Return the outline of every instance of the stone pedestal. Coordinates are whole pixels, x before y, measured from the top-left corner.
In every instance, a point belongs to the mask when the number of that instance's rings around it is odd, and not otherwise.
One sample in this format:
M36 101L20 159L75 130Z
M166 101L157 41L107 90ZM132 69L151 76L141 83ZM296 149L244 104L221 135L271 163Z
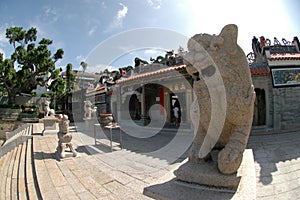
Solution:
M50 133L55 133L55 135L58 131L57 122L57 118L49 116L50 117L46 117L43 119L44 129L42 133L42 135L44 135Z
M173 200L183 200L187 199L191 200L212 199L216 200L231 199L239 200L241 199L245 200L256 199L256 178L253 154L251 149L245 149L242 163L236 175L223 175L218 172L216 166L210 167L207 165L194 165L194 163L186 162L172 173L168 174L160 179L149 187L144 188L144 194L154 199ZM175 173L177 177L174 176Z
M217 164L216 162L212 161L211 162L199 163L191 162L189 161L181 166L179 169L174 172L177 178L177 181L182 181L180 182L194 184L207 187L214 187L220 189L225 189L230 190L234 192L237 188L239 184L241 177L237 176L237 174L230 175L226 175L222 174L218 171Z

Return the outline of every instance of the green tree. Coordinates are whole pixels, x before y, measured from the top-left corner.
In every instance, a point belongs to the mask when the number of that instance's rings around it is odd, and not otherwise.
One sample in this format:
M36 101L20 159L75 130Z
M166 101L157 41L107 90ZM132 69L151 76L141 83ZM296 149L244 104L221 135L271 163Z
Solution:
M72 64L69 63L66 67L66 93L69 94L73 91L74 87L74 83L75 77L73 74L72 68Z
M55 80L61 70L55 68L55 62L62 58L64 52L62 49L58 49L53 55L48 48L52 43L52 40L43 38L38 43L36 42L37 36L37 32L36 28L31 28L27 31L20 27L11 27L6 30L6 36L9 40L9 43L13 46L14 50L10 58L3 59L3 56L0 56L0 80L8 94L9 99L8 103L15 103L15 98L18 93L30 93L39 86L46 86L50 79ZM52 82L51 84L57 83L58 79ZM52 89L56 87L53 86Z
M53 73L52 73L50 81L51 81L51 83L48 88L49 89L53 92L53 95L61 97L59 96L61 96L65 95L66 91L66 81L62 78L64 77L60 76L60 71L57 71L57 70Z

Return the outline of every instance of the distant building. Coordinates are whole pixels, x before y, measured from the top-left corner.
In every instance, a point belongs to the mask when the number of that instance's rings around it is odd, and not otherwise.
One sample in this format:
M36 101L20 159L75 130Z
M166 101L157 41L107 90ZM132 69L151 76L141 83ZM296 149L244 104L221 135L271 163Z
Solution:
M82 71L74 70L73 69L73 74L75 77L74 90L70 95L66 95L68 96L66 104L67 105L63 108L65 109L69 112L69 116L72 122L73 120L77 121L82 121L84 116L84 102L86 99L86 95L87 91L89 91L93 90L97 87L99 80L100 76L99 74L83 73ZM62 77L66 78L66 72L62 72Z
M75 77L75 87L77 87L76 90L82 89L86 89L92 86L93 84L93 87L97 87L96 86L99 81L101 75L100 74L86 73L88 72L83 73L82 71L74 70L73 69L73 74ZM62 72L62 76L64 77L66 76L66 72Z

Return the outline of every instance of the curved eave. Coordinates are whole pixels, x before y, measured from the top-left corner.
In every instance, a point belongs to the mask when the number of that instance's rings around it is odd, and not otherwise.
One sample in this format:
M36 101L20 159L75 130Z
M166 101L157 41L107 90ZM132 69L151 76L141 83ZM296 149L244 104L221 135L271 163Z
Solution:
M166 68L150 72L140 74L136 75L123 79L117 81L117 84L120 84L135 80L142 78L158 75L166 73L173 71L178 71L186 68L186 65L180 65L176 66L173 66Z
M98 87L95 89L87 92L86 94L88 95L96 92L105 91L105 86L101 86L99 87Z

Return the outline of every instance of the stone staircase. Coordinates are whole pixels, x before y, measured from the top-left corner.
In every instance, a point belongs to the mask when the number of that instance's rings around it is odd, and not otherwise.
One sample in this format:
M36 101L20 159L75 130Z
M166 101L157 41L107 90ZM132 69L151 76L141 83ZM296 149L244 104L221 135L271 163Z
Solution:
M32 161L32 139L29 139L20 144L0 158L0 167L1 165L0 172L0 199L17 199L21 200L26 199L40 199L40 192L38 187L36 183L36 179L34 163Z
M32 138L33 124L28 123L11 132L6 134L6 140L4 144L0 148L0 199L40 199L40 192L36 182L35 167L32 158L33 153Z
M0 158L6 154L7 153L14 149L19 145L26 141L32 137L33 128L33 124L27 123L29 124L24 124L24 125L18 128L11 132L7 132L6 135L6 140L4 144L0 148Z

